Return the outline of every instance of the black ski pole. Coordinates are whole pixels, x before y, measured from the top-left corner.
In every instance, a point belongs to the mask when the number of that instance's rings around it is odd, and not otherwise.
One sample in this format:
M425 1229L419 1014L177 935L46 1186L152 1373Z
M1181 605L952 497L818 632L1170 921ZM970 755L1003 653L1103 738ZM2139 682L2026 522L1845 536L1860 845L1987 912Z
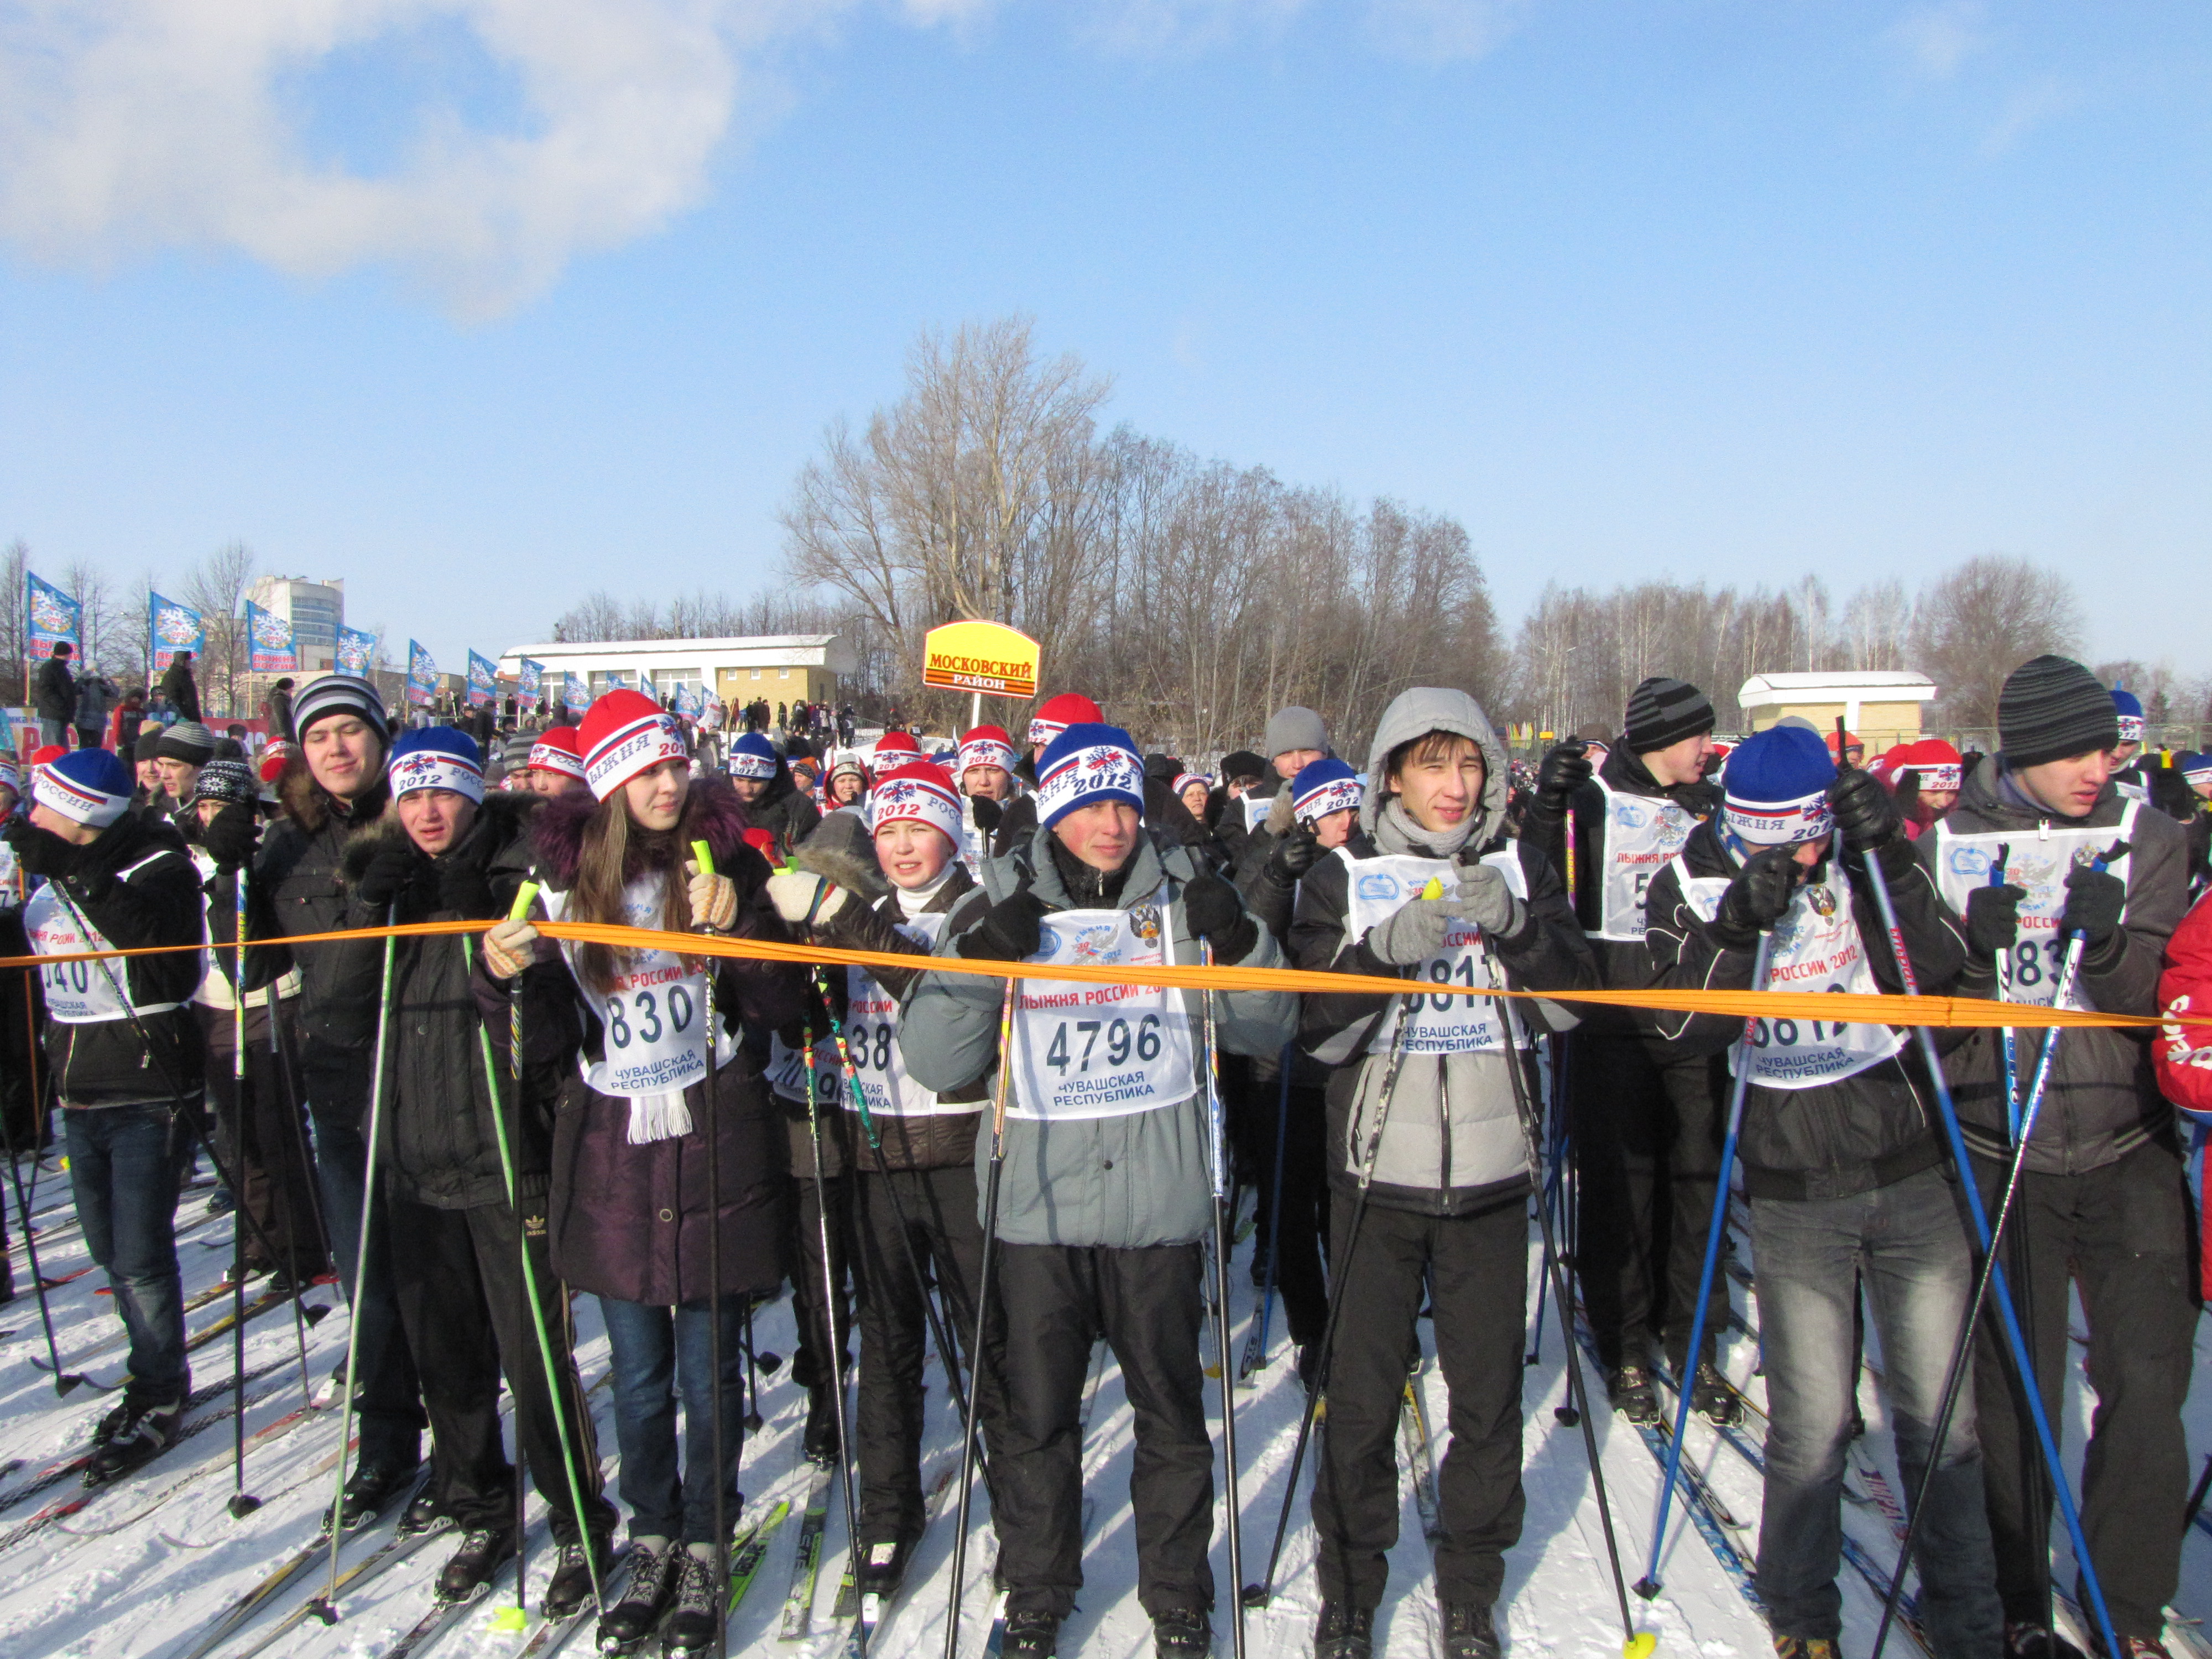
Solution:
M711 1452L714 1461L714 1580L717 1611L712 1652L720 1659L726 1653L727 1617L728 1475L723 1347L721 1326L722 1295L720 1239L721 1218L718 1123L714 1099L719 1032L714 994L717 963L711 957L702 961L702 1016L707 1072L702 1095L708 1190L709 1366L712 1374ZM693 858L700 874L714 872L711 843L702 838L692 842Z
M234 1457L234 1492L228 1507L234 1519L242 1518L261 1506L261 1500L246 1491L245 1462L245 1329L246 1226L234 1223L233 1261ZM233 1019L234 1049L232 1120L237 1135L234 1151L240 1151L245 1144L244 1120L246 1106L246 993L243 954L246 935L246 877L241 866L234 878ZM238 1213L242 1220L250 1210L248 1192L241 1188L234 1193ZM234 1159L244 1175L243 1156ZM276 1264L271 1252L270 1268L273 1273Z
M1292 1461L1267 1565L1261 1579L1242 1588L1241 1599L1247 1608L1267 1606L1317 1407L1327 1387L1336 1334L1361 1232L1373 1176L1404 1052L1404 1043L1410 1000L1401 995L1398 1003L1384 1079L1379 1097L1376 1120L1363 1155L1354 1203L1341 1263L1332 1263L1329 1306L1313 1385L1307 1390Z
M861 1557L853 1473L854 1451L848 1419L842 1337L836 1326L837 1270L832 1247L830 1186L824 1164L812 1029L811 1024L802 1029L805 1045L806 1105L815 1173L818 1231L823 1257L823 1318L825 1347L839 1444L839 1473L848 1528L848 1570L857 1585L860 1579ZM856 1637L861 1654L866 1655L866 1636L856 1624Z
M1241 1504L1234 1403L1235 1382L1229 1359L1228 1262L1231 1243L1230 1161L1224 1108L1220 1094L1215 1020L1212 989L1202 989L1207 1097L1212 1162L1216 1348L1220 1364L1225 1479L1226 1539L1230 1554L1231 1584L1242 1584ZM1235 1659L1244 1659L1246 1644L1245 1607L1240 1591L1233 1605L1232 1645ZM1215 965L1211 944L1201 943L1201 963L1207 968Z
M2208 1453L2203 1473L2200 1476L2185 1508L2181 1526L2185 1535L2205 1504L2209 1489L2212 1489L2212 1453Z

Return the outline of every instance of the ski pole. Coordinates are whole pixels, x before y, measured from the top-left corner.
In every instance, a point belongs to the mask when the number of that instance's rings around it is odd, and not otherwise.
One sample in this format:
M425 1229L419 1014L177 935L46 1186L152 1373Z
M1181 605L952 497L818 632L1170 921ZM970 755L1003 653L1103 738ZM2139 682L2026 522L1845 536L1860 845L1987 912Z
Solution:
M1224 1109L1220 1093L1213 995L1210 988L1201 992L1206 1060L1206 1085L1212 1157L1212 1199L1214 1237L1215 1322L1217 1352L1220 1359L1226 1508L1226 1533L1232 1584L1242 1584L1241 1508L1234 1404L1235 1383L1229 1364L1228 1258L1231 1247L1228 1194L1229 1158ZM1245 1659L1246 1638L1244 1601L1240 1594L1233 1601L1232 1649L1236 1659ZM1210 942L1200 941L1201 964L1211 969L1215 962Z
M842 1337L836 1321L837 1273L830 1219L830 1200L818 1105L813 1030L810 1021L803 1029L806 1089L805 1101L815 1170L818 1232L823 1256L824 1344L839 1443L839 1470L848 1531L848 1568L857 1585L860 1577L860 1548L853 1473L853 1447L848 1430ZM855 1626L858 1645L864 1655L866 1644L866 1633Z
M374 1204L385 1070L388 1047L396 937L387 934L384 942L379 1014L366 1125L366 1153L360 1234L357 1243L354 1296L349 1311L339 1434L330 1521L331 1544L328 1581L323 1594L310 1604L311 1613L327 1626L337 1622L338 1554L344 1533L343 1510L349 1446L357 1376L361 1321L360 1299L368 1263ZM397 899L387 907L386 926L397 926Z
M260 1506L261 1499L246 1492L245 1476L245 1252L246 1226L234 1224L233 1267L234 1452L234 1493L228 1508L234 1519L241 1518ZM233 1119L241 1154L245 1139L244 1121L246 1105L246 994L243 952L246 934L246 874L242 866L234 878L233 1002L234 1006ZM241 1189L234 1194L240 1215L249 1208L248 1193ZM244 1174L243 1156L236 1160Z
M26 1197L16 1148L4 1112L0 1112L0 1135L4 1137L9 1174L26 1245L27 1261L38 1303L58 1397L64 1397L88 1379L83 1374L66 1372L61 1368L48 1297L48 1287L40 1266L30 1200ZM35 1029L33 1025L29 1064L29 1081L35 1105L41 1098L38 1066ZM27 1014L36 1018L31 977L35 970L27 968L24 970ZM35 1169L37 1152L34 1146L33 1154Z
M1747 1020L1734 1057L1735 1069L1712 1211L1687 1352L1687 1368L1693 1373L1701 1354L1713 1279L1726 1221L1729 1180L1745 1107L1755 1034L1763 1022L1754 1018ZM1662 1587L1658 1565L1691 1407L1692 1393L1686 1380L1680 1390L1674 1427L1669 1445L1646 1573L1634 1586L1638 1595L1648 1601L1658 1595ZM1760 932L1752 975L1753 988L1762 991L1767 988L1772 948L1771 929Z
M2020 1127L2017 1043L2015 1028L2005 1027L2001 1031L2002 1074L2008 1135L2013 1141L2018 1142ZM1988 884L1992 887L2004 886L2006 868L2009 856L2009 843L1999 843L1997 857L1992 865ZM2000 997L2008 953L1999 951L1996 960Z
M1925 1026L1914 1028L1984 1260L1948 1366L1943 1398L1872 1652L1872 1659L1879 1659L1893 1621L1911 1552L1964 1376L1973 1331L1984 1300L1994 1288L1999 1316L2082 1580L2108 1654L2121 1651L2040 1391L2032 1354L2021 1326L1999 1255L2058 1044L2059 1027L2047 1031L2035 1078L2021 1112L2021 1127L1994 1228L1985 1211L1931 1030ZM1918 987L1876 852L1863 858L1906 995L1918 996ZM2055 994L2055 1006L2069 1005L2085 945L2078 931L2069 936ZM2099 870L2126 849L2118 842L2092 865Z
M575 1522L581 1542L596 1607L605 1609L599 1562L568 1419L572 1410L578 1413L580 1431L586 1408L574 1387L564 1390L562 1367L556 1363L520 1202L499 1072L487 1028L480 1018L475 1023L507 1202L515 1220L523 1287L530 1309ZM538 884L526 880L519 890L507 919L520 921L538 891ZM463 933L460 939L465 971L472 976L475 966L474 935ZM521 1450L523 1407L517 1392L515 1425L518 1455ZM519 1079L521 1060L519 1048L509 1057ZM521 1091L518 1086L512 1101L518 1117L521 1108ZM514 1008L520 985L509 987L510 1008ZM574 1382L572 1364L566 1382ZM518 1563L518 1585L524 1576Z
M1577 1415L1597 1500L1623 1632L1623 1659L1650 1659L1658 1644L1656 1632L1637 1631L1632 1613L1577 1346L1574 1339L1571 1292L1555 1241L1552 1219L1540 1198L1541 1164L1534 1091L1527 1075L1522 1057L1528 1041L1516 1006L1510 1000L1498 999L1506 1028L1504 1061L1509 1069L1531 1176L1539 1182L1539 1216L1547 1285L1556 1282L1554 1299L1562 1328L1570 1407ZM1506 977L1487 933L1480 936L1491 984L1504 989Z
M982 1256L976 1291L975 1335L971 1352L980 1357L984 1351L996 1249L995 1231L1005 1152L1005 1129L1013 1060L1011 1047L1012 1024L1018 981L1010 975L1002 994L998 1043L999 1067L982 1214ZM969 1389L964 1425L960 1490L952 1552L952 1578L947 1615L944 1659L957 1659L966 1548L976 1456L981 1389Z
M729 1468L727 1462L720 1238L721 1229L719 1132L714 1097L717 1081L718 1033L714 994L716 963L709 957L702 962L702 1014L707 1073L702 1093L709 1199L708 1257L709 1362L713 1384L710 1433L714 1472L714 1579L719 1610L712 1650L718 1659L726 1653L728 1616L727 1565ZM702 838L691 842L694 862L701 873L713 873L714 867L710 843ZM748 1305L746 1328L750 1346L750 1310ZM741 1419L740 1434L747 1425Z
M1282 1201L1284 1165L1287 1152L1288 1109L1294 1042L1285 1042L1280 1054L1278 1123L1269 1208L1268 1255L1259 1317L1255 1362L1249 1369L1255 1372L1267 1365L1269 1325L1279 1275L1283 1233Z
M1334 1347L1380 1148L1405 1051L1404 1042L1412 998L1399 996L1392 1036L1374 1125L1363 1153L1342 1263L1333 1265L1330 1300L1314 1383L1306 1392L1294 1454L1265 1572L1260 1581L1243 1586L1241 1599L1247 1607L1265 1607L1267 1604L1317 1407L1327 1388Z

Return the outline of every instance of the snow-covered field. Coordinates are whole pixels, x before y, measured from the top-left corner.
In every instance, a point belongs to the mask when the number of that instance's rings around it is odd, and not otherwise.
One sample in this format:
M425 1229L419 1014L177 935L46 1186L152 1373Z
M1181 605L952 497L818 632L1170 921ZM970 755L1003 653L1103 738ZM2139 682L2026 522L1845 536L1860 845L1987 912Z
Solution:
M184 1656L206 1626L277 1561L310 1542L330 1489L337 1413L302 1411L292 1319L279 1310L249 1327L247 1368L273 1367L248 1387L246 1490L264 1501L243 1519L232 1518L232 1424L220 1419L131 1478L88 1494L73 1474L31 1496L24 1484L80 1449L110 1398L85 1387L57 1400L52 1377L31 1364L46 1349L10 1194L8 1201L19 1295L0 1316L0 1460L21 1462L0 1479L0 1656ZM1565 1389L1559 1330L1547 1312L1540 1362L1527 1373L1524 1453L1528 1507L1522 1543L1510 1554L1500 1631L1516 1659L1619 1653L1621 1633L1582 1434L1554 1420ZM746 1444L742 1482L749 1518L787 1498L793 1504L731 1628L731 1649L823 1659L842 1650L845 1632L830 1618L845 1545L842 1509L834 1500L810 1636L783 1643L776 1628L791 1575L806 1473L798 1450L805 1401L785 1365L762 1383L766 1428ZM1062 1632L1062 1654L1148 1656L1150 1627L1136 1601L1129 1507L1130 1414L1108 1355L1085 1449L1087 1490L1094 1500L1080 1608ZM1630 1603L1639 1628L1658 1632L1660 1655L1715 1659L1771 1653L1764 1626L1678 1504L1662 1561L1662 1595ZM1298 1395L1278 1310L1272 1362L1237 1401L1248 1581L1260 1574L1298 1426ZM380 1656L430 1607L429 1583L451 1540L441 1539L341 1603L338 1624L299 1623L266 1650L275 1655ZM1379 1638L1393 1659L1433 1653L1436 1605L1410 1480ZM1627 1577L1638 1577L1650 1536L1659 1472L1642 1440L1616 1419L1596 1425ZM942 1653L951 1527L937 1524L875 1644L884 1658ZM1304 1495L1300 1495L1272 1606L1247 1615L1254 1656L1304 1654L1317 1606ZM64 1367L112 1382L121 1371L120 1332L94 1269L51 1293ZM430 1650L507 1659L534 1638L545 1554L532 1556L528 1622L519 1632L499 1625L514 1599L511 1572ZM1744 1453L1693 1425L1688 1452L1741 1530L1728 1533L1747 1561L1755 1544L1760 1483ZM186 1294L218 1283L228 1264L232 1222L205 1216L202 1188L179 1211ZM88 1265L60 1176L46 1170L38 1181L42 1268L51 1279ZM988 1513L978 1485L963 1653L980 1655L988 1620ZM2194 1475L2212 1445L2212 1338L2202 1327L2188 1430ZM2212 1537L2198 1529L2185 1545L2179 1613L2212 1618ZM332 1311L307 1334L310 1373L319 1384L342 1358L346 1320L334 1286L308 1297ZM1845 1653L1862 1659L1871 1644L1879 1601L1848 1567L1844 1572ZM1895 1559L1887 1519L1875 1507L1847 1504L1845 1528L1882 1571ZM236 1655L319 1585L299 1580L216 1651ZM608 1364L594 1303L578 1298L581 1366L589 1384ZM958 1426L933 1364L929 1458L957 1446ZM1257 1304L1241 1250L1232 1274L1232 1364ZM761 1313L758 1346L788 1356L793 1335L788 1299ZM1227 1545L1216 1525L1217 1650L1230 1652ZM1740 1330L1728 1340L1728 1368L1759 1399L1755 1342ZM193 1355L196 1386L227 1380L231 1361L227 1334ZM1868 1450L1895 1483L1879 1396L1867 1383ZM2092 1403L2076 1368L2066 1434L2076 1457ZM1423 1373L1431 1420L1443 1424L1445 1391L1431 1364ZM606 1390L593 1395L611 1471L614 1439ZM380 1528L347 1544L344 1562L367 1554L385 1534ZM1757 1303L1739 1283L1731 1294L1754 1330ZM197 1330L228 1309L228 1297L189 1316ZM564 1651L591 1652L588 1620ZM192 1415L204 1419L228 1402L228 1392ZM31 1525L49 1506L83 1505ZM1888 1651L1918 1651L1901 1633ZM1538 1257L1532 1227L1532 1304Z

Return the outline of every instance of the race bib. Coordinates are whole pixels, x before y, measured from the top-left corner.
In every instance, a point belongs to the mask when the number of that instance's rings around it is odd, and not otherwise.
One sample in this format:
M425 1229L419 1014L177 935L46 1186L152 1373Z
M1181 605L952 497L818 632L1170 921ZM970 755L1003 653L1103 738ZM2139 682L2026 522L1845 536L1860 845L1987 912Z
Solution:
M2141 804L2130 800L2116 829L2067 828L1957 834L1941 822L1936 825L1939 887L1947 903L1963 918L1972 890L1987 885L1996 861L2002 857L2004 881L2026 891L2018 908L2019 930L2011 950L1998 961L1999 1000L2047 1006L2055 1003L2066 946L2058 927L2066 903L2065 878L2076 866L2090 863L2116 842L2130 839ZM2125 883L2130 861L2125 854L2108 865L2108 872ZM2084 1011L2089 1007L2077 979L2069 1006Z
M896 1038L900 1015L897 1000L860 967L848 966L848 1007L844 1033L854 1070L854 1081L872 1115L921 1116L979 1112L981 1101L945 1105L908 1074ZM896 930L915 942L934 946L947 918L939 912L908 919Z
M1615 792L1600 778L1596 780L1606 800L1605 861L1600 874L1600 926L1593 936L1623 942L1641 942L1644 937L1646 896L1653 876L1680 853L1699 819L1671 800Z
M40 970L46 1011L52 1018L67 1024L89 1024L125 1018L130 1014L118 988L128 981L123 959L43 963ZM62 901L51 882L33 895L25 908L23 921L32 951L44 957L114 948L95 927L78 925L76 911ZM140 1014L167 1012L181 1006L174 1001L133 1005ZM117 874L123 879L165 854L159 852Z
M704 972L688 971L682 957L675 952L617 951L614 981L604 993L586 986L577 967L578 943L560 942L585 1003L599 1019L603 1035L599 1058L580 1055L580 1073L593 1090L609 1096L638 1097L678 1091L708 1077L708 984ZM639 877L623 892L624 923L633 927L657 928L662 915L662 878L658 872ZM726 1030L716 1033L715 1069L736 1056L737 1045ZM565 910L568 895L547 890L541 895L550 917L558 921Z
M1255 793L1245 795L1242 800L1248 833L1256 831L1264 826L1273 805L1273 797L1262 797Z
M1403 1047L1408 1054L1440 1054L1504 1049L1505 1027L1492 998L1468 994L1493 987L1478 928L1455 921L1449 927L1442 951L1417 966L1413 976L1438 988L1413 997L1405 1018ZM1455 861L1395 854L1358 860L1340 848L1334 854L1347 866L1348 933L1358 939L1437 883L1445 896L1457 892L1461 869ZM1516 852L1508 849L1485 856L1482 863L1502 871L1514 896L1527 900L1526 881ZM1384 1053L1391 1047L1395 1016L1379 1021L1368 1042L1368 1052Z
M1197 1091L1190 1024L1181 992L1162 988L1028 980L1018 981L1012 1038L1016 1085L1009 1115L1037 1121L1086 1119L1132 1114L1185 1101ZM1049 964L1156 966L1164 963L1170 892L1164 882L1151 900L1125 910L1072 910L1053 913L1042 921L1043 948L1030 961Z
M1878 991L1852 912L1850 889L1840 865L1831 860L1825 880L1801 886L1772 930L1767 989L1873 994ZM1779 1018L1756 1021L1750 1042L1750 1079L1763 1087L1781 1090L1808 1090L1836 1082L1869 1068L1899 1052L1907 1041L1902 1033L1883 1024ZM1719 878L1692 878L1679 859L1674 865L1686 902L1704 922L1711 923L1730 883ZM1741 1047L1731 1050L1731 1069L1739 1064Z
M805 1054L784 1042L781 1036L772 1036L767 1076L772 1092L780 1098L803 1103L807 1099L808 1068ZM842 1099L842 1068L834 1036L825 1035L817 1040L813 1049L814 1101L823 1109L836 1106Z

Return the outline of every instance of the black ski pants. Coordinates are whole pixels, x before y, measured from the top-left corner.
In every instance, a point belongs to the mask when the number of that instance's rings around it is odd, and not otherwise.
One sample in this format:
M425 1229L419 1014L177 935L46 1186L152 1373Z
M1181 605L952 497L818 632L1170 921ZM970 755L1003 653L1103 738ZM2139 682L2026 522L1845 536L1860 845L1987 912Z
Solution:
M2178 1585L2189 1471L2181 1413L2189 1391L2197 1304L2190 1204L2179 1155L2155 1141L2097 1169L2071 1176L2024 1174L2004 1243L2005 1264L2053 1433L2063 1435L2063 1389L2067 1375L2069 1287L2078 1289L2088 1325L2085 1373L2098 1401L2083 1461L2082 1523L2118 1636L2157 1638ZM2007 1621L2041 1624L2048 1618L2053 1494L1992 1298L1978 1328L1975 1380L1990 1523ZM2007 1171L2001 1164L1976 1157L1975 1175L1992 1218Z
M1435 1549L1437 1592L1442 1602L1493 1605L1504 1585L1504 1553L1520 1539L1525 1504L1521 1475L1522 1347L1527 1318L1528 1200L1524 1191L1474 1216L1443 1218L1369 1206L1361 1221L1356 1252L1351 1242L1352 1202L1340 1196L1332 1258L1338 1273L1332 1291L1343 1303L1327 1376L1328 1417L1310 1508L1317 1535L1319 1584L1323 1599L1371 1610L1380 1606L1388 1579L1387 1553L1398 1539L1401 1503L1395 1439L1410 1362L1419 1353L1417 1319L1425 1293L1433 1299L1436 1353L1449 1389L1449 1443L1437 1481L1441 1534Z
M1723 1139L1726 1080L1723 1058L1694 1057L1657 1061L1637 1036L1577 1033L1567 1041L1565 1061L1578 1188L1577 1266L1601 1362L1610 1370L1625 1364L1646 1364L1655 1339L1663 1340L1668 1365L1679 1377L1685 1370ZM1703 1360L1709 1360L1729 1312L1725 1280L1717 1273L1708 1303Z
M239 1188L233 1196L259 1231L240 1225L248 1265L283 1271L303 1285L329 1269L310 1164L303 1104L293 1084L291 1067L270 1045L270 1009L250 1006L246 1012L246 1078L236 1076L237 1028L234 1012L194 1004L207 1047L206 1097L220 1138L224 1163ZM278 1005L289 1051L298 1048L293 1007L289 1002Z
M516 1522L513 1471L504 1449L497 1402L502 1374L514 1401L518 1443L537 1489L552 1512L554 1534L562 1543L576 1540L579 1529L544 1358L526 1293L515 1213L503 1202L459 1209L436 1208L388 1194L382 1208L391 1228L399 1313L418 1364L433 1436L432 1496L462 1528L511 1528ZM526 1201L523 1218L539 1303L590 1529L597 1535L611 1534L617 1517L602 1494L599 1449L574 1363L568 1297L549 1258L544 1200Z
M824 1314L825 1281L823 1255L822 1200L827 1191L831 1274L836 1288L834 1321L840 1371L850 1369L851 1292L852 1176L833 1176L825 1182L809 1177L792 1176L790 1255L797 1337L792 1377L796 1383L809 1389L830 1383L835 1376L829 1360L831 1346Z
M1326 1323L1328 1288L1323 1263L1329 1218L1325 1090L1292 1084L1285 1099L1279 1060L1250 1061L1255 1075L1249 1116L1253 1123L1259 1200L1255 1256L1273 1249L1275 1281L1291 1341L1301 1347L1320 1340ZM1279 1218L1275 1198L1279 1141L1282 1147Z
M1170 1608L1211 1609L1215 1592L1208 1557L1212 1526L1212 1462L1199 1343L1203 1313L1201 1246L1195 1243L1133 1249L1000 1244L997 1275L1006 1324L1007 1428L993 1453L994 1516L1008 1612L1072 1613L1083 1580L1081 1401L1093 1341L1103 1336L1118 1362L1133 1418L1135 1446L1130 1485L1140 1605L1152 1619Z
M973 1354L982 1247L973 1165L865 1173L858 1177L856 1224L859 1258L860 1357L856 1411L862 1545L921 1537L927 1520L920 1465L925 1410L924 1362L931 1340L927 1314L927 1286L915 1279L914 1260L941 1293L943 1316L965 1381L976 1376L984 1448L999 1447L1005 1429L1004 1321L995 1296L988 1316L980 1376ZM957 1394L949 1396L957 1421L965 1407ZM913 1257L898 1237L902 1212Z

